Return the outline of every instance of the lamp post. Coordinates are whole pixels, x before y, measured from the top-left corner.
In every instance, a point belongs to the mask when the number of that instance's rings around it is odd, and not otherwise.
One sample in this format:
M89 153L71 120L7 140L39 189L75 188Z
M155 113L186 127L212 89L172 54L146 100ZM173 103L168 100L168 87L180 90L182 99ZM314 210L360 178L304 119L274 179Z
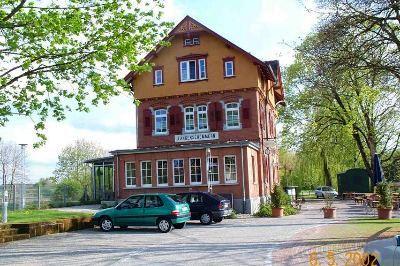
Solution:
M6 179L4 175L3 176L3 198L2 215L2 223L7 223L8 219L8 212L7 214L8 206L8 191L6 189ZM0 141L1 143L1 139L2 140L0 136Z
M206 148L206 161L207 177L207 184L208 192L211 192L212 187L211 189L210 174L210 162L211 154L211 150L210 148Z
M19 145L21 148L21 153L23 157L22 164L22 177L20 193L20 209L24 209L25 205L24 188L23 182L24 182L26 176L26 169L25 171L26 165L26 148L27 144L19 144Z

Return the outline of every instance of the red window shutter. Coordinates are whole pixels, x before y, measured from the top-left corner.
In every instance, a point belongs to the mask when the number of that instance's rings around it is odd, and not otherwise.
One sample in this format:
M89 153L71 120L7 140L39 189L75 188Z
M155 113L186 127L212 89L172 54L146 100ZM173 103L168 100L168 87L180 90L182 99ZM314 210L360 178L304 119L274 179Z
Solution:
M171 134L177 134L181 133L182 126L181 125L181 114L182 116L181 108L178 106L174 106L169 109L169 130Z
M152 113L150 109L146 109L144 110L143 111L143 122L144 128L143 126L144 134L146 136L152 135Z
M215 131L216 130L216 126L215 111L215 107L216 103L215 102L208 104L208 120L209 126L211 131Z
M222 103L216 102L215 105L215 118L216 130L222 130L223 128L223 110Z
M250 108L250 100L248 99L244 100L243 100L241 104L242 110L242 127L245 128L250 128L251 126Z
M177 105L175 116L175 124L176 134L181 134L183 126L183 113L180 107L178 106Z

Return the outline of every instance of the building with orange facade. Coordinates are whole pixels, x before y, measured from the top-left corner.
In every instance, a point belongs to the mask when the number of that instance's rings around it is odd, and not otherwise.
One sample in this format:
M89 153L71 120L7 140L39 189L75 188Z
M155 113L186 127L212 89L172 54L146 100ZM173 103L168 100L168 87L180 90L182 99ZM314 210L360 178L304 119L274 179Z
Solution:
M167 36L170 46L157 48L145 57L144 61L153 64L152 72L140 73L130 72L124 79L130 84L135 97L141 102L137 109L137 148L111 151L112 156L87 161L93 165L94 196L98 199L121 199L133 194L150 192L175 193L193 190L208 191L224 195L232 200L233 206L237 211L244 213L254 213L260 204L268 198L272 184L279 182L278 171L278 154L275 142L276 136L277 105L284 103L284 96L279 65L279 61L262 61L224 38L187 15Z

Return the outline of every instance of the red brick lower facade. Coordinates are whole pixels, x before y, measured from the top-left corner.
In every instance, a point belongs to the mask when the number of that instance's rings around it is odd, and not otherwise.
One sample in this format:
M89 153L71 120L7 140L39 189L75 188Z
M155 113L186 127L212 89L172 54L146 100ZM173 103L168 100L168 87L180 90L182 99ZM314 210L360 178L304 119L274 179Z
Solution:
M243 213L252 213L256 212L260 203L265 201L269 194L270 183L277 182L277 166L268 169L268 156L261 151L257 143L245 141L239 142L217 144L185 145L175 147L126 150L114 151L114 180L115 198L123 199L133 194L156 192L163 193L175 193L191 191L208 191L207 168L207 148L209 148L210 154L213 159L213 174L211 179L215 182L209 181L212 192L232 198L235 211ZM177 169L174 160L180 160L181 169ZM184 174L179 176L182 182L176 183L178 173Z

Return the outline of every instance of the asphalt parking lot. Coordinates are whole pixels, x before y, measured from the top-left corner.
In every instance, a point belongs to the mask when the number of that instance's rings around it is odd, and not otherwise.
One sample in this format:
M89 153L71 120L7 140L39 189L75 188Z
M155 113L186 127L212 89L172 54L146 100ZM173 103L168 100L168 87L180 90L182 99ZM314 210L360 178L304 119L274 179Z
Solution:
M180 230L176 229L166 234L161 234L154 228L138 228L134 227L124 230L117 229L109 233L104 233L97 229L91 229L59 234L39 237L0 246L0 265L125 265L130 264L141 265L270 265L285 264L285 258L275 258L273 253L281 248L289 246L297 242L292 237L312 228L340 221L349 218L342 207L343 213L338 213L338 219L334 220L321 219L321 212L322 202L307 203L299 215L280 218L252 218L229 220L225 220L221 223L204 226L195 221Z

